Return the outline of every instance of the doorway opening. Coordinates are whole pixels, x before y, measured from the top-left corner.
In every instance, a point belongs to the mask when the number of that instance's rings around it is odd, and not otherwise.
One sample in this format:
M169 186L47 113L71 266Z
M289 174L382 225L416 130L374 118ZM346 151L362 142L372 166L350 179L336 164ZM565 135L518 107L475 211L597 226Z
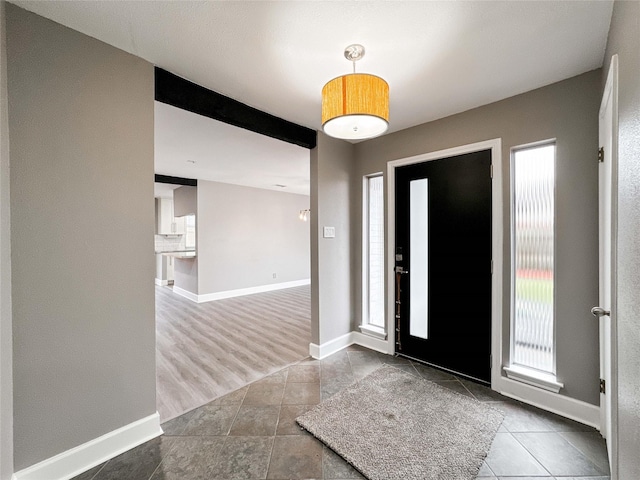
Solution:
M168 213L155 215L158 222L166 216L165 229L156 238L156 247L161 243L174 251L161 251L159 256L173 263L172 288L156 280L156 305L157 405L162 423L307 358L311 336L310 273L310 205L310 148L216 119L204 112L195 113L189 106L177 105L166 99L167 91L176 86L156 81L156 99L160 88L162 101L155 101L155 174L171 184L173 179L192 180L195 184L183 183L172 189L173 198L156 198L156 205L168 206ZM229 109L242 108L237 101ZM221 96L210 92L218 102Z

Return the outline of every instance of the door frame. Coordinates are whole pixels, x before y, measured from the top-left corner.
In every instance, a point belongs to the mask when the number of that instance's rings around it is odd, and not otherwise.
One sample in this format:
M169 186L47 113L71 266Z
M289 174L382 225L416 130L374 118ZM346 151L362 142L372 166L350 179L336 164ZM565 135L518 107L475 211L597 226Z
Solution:
M492 171L491 229L492 235L492 259L493 265L491 303L491 328L492 332L491 339L491 386L496 391L500 381L503 349L502 314L503 270L503 239L502 138L498 138L394 160L387 163L387 255L386 261L387 273L387 314L388 354L394 355L396 338L395 331L395 278L394 274L395 258L395 169L403 166L456 156L486 150L491 150Z
M602 121L608 102L612 102L611 112L612 116L611 129L611 152L605 152L605 161L611 161L611 183L610 188L611 202L610 206L611 222L611 276L610 280L611 286L610 315L608 320L603 321L610 321L610 330L609 361L611 378L608 378L606 387L610 392L610 405L606 406L611 410L611 422L607 446L610 458L611 478L615 480L618 476L618 380L617 373L618 369L617 354L617 241L618 223L617 219L618 193L618 54L612 56L598 116L600 133ZM603 429L605 412L601 405L601 421ZM603 361L601 356L601 366Z

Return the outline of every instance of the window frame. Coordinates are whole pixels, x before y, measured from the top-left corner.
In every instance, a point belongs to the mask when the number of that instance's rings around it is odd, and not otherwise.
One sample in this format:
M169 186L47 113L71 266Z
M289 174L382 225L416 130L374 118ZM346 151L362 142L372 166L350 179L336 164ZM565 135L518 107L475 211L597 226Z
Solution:
M509 190L510 220L509 230L510 240L510 311L509 334L509 363L503 368L508 378L557 393L564 385L557 380L557 323L556 318L557 296L557 285L555 276L557 271L557 171L557 140L553 138L536 142L515 146L510 149L510 186ZM537 369L535 367L514 363L516 304L515 298L516 294L516 250L515 193L515 159L516 153L548 146L554 146L554 152L553 166L554 172L553 199L553 261L552 265L554 278L553 289L553 302L552 333L553 337L552 352L552 371L548 372Z
M362 217L362 316L360 330L363 333L383 340L387 338L386 300L385 285L386 278L385 273L386 260L385 256L386 250L386 238L384 230L385 226L384 224L385 180L383 172L377 172L363 176ZM369 266L370 258L370 237L369 233L370 221L370 181L375 178L382 178L382 189L381 196L383 212L383 217L382 226L383 230L381 238L383 243L382 253L383 252L381 280L383 284L383 292L381 297L382 305L381 309L382 313L382 326L377 325L370 323L370 270Z

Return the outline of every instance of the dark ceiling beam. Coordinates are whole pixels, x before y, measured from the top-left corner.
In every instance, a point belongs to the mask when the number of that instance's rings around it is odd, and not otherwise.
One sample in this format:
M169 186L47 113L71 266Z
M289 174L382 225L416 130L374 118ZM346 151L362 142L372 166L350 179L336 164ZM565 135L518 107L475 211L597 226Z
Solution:
M162 175L155 174L155 182L160 183L180 185L191 186L197 186L197 179L191 179L187 178Z
M310 149L315 148L317 132L313 130L274 116L191 82L160 68L155 67L155 100L164 103L229 124L277 139Z

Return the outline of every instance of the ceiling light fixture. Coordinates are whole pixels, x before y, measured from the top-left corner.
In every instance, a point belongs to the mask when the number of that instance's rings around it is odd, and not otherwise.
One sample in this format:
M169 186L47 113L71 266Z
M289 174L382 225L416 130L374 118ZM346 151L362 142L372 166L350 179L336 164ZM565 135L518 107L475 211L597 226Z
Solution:
M346 47L344 54L346 59L353 62L354 73L338 77L326 83L322 90L322 123L324 132L333 137L350 140L357 140L375 137L382 134L388 129L389 109L389 87L385 79L369 74L355 74L355 62L359 60L364 56L365 50L362 45L355 44Z

